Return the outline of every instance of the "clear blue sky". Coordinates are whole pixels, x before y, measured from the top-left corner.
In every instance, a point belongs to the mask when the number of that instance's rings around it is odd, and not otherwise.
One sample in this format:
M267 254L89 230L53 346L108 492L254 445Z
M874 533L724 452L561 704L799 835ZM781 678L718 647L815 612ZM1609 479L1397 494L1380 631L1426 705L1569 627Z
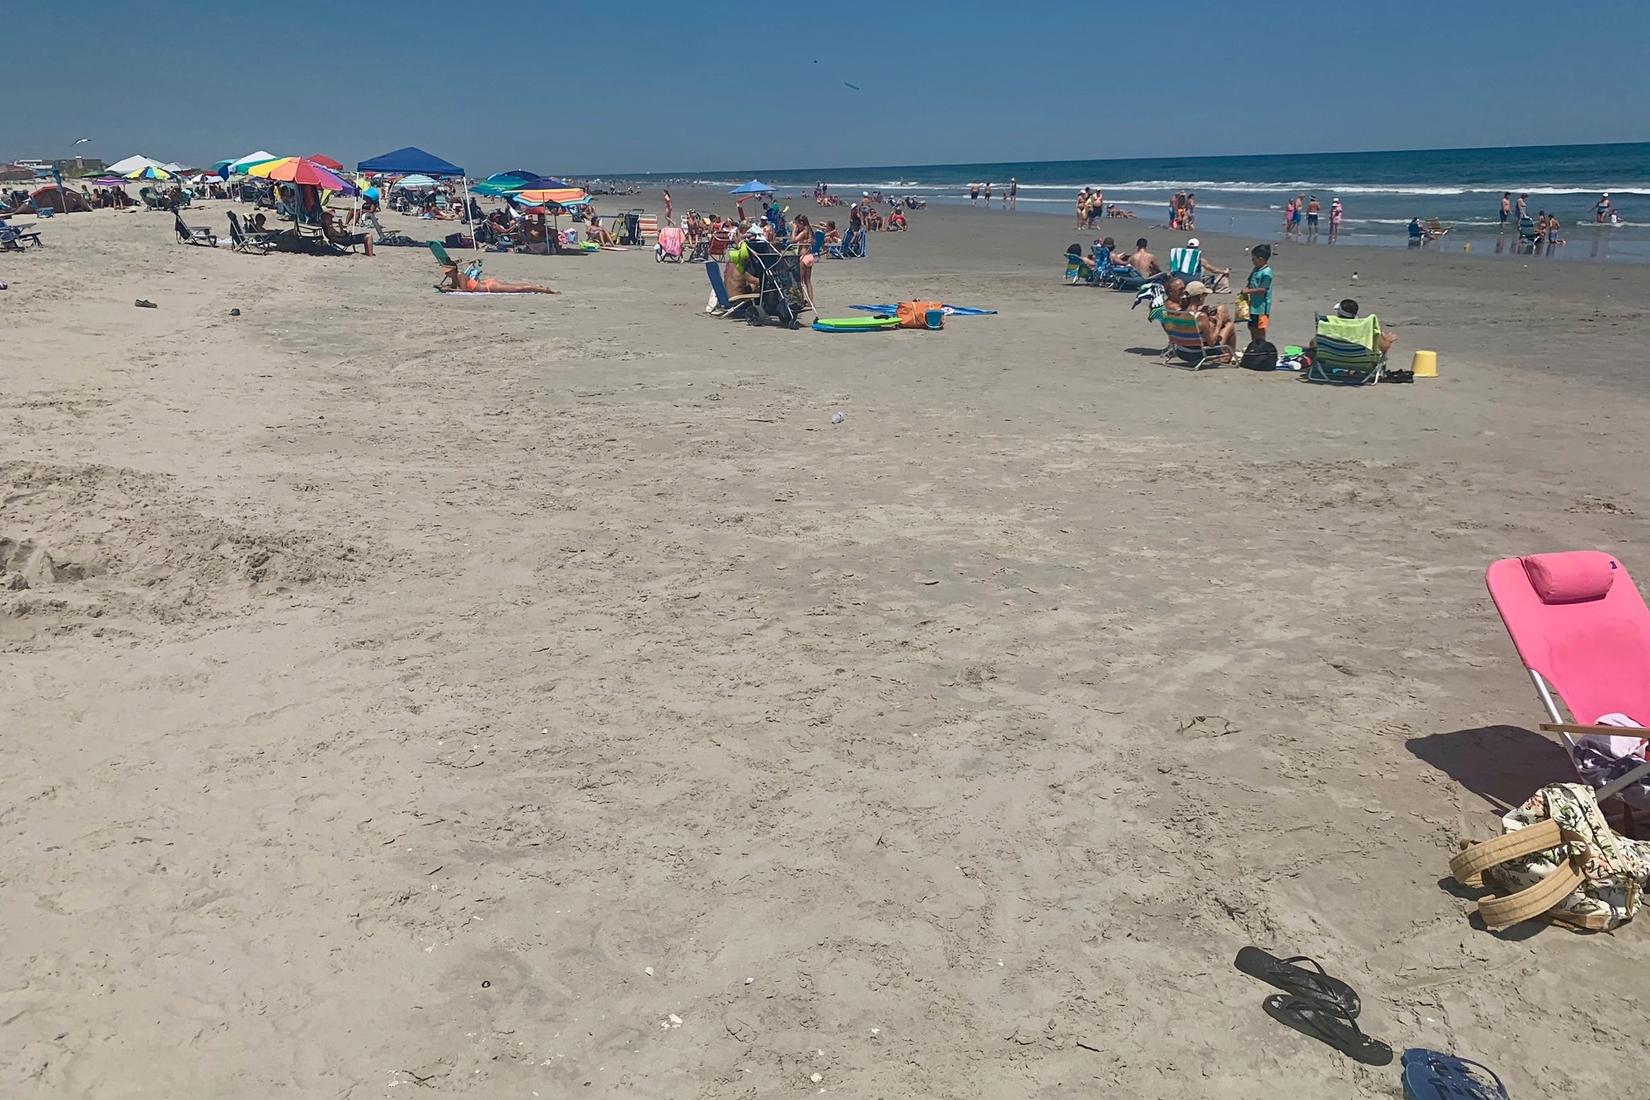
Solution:
M266 147L276 153L324 152L349 162L412 143L480 173L518 167L563 174L1572 143L1650 139L1642 85L1650 69L1645 0L1594 0L1578 5L1509 0L1494 5L1441 0L1315 5L1274 0L1050 3L689 4L650 0L604 4L403 0L364 4L83 1L28 6L11 24L0 156L66 156L75 137L95 138L84 150L110 161L135 153L200 164ZM1137 72L1161 74L1169 95L1131 78Z

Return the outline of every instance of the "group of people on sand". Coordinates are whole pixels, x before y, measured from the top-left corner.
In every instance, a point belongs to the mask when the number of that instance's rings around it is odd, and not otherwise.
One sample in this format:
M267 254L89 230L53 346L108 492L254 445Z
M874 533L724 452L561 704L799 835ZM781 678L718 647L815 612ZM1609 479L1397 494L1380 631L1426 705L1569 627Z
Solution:
M1132 219L1138 216L1134 211L1119 208L1114 204L1105 204L1103 190L1097 187L1092 188L1085 186L1079 190L1076 199L1077 227L1082 228L1092 228L1095 221L1102 217Z
M1191 231L1195 229L1196 211L1196 199L1194 191L1177 191L1171 197L1169 205L1170 228L1179 231Z
M1301 193L1286 202L1283 214L1283 235L1285 240L1316 242L1319 237L1323 208L1317 196ZM1333 244L1339 237L1344 216L1344 205L1337 195L1332 200L1329 210L1329 228L1327 240Z
M1096 242L1086 262L1092 274L1108 273L1121 288L1161 286L1161 308L1194 315L1205 348L1219 348L1222 361L1237 360L1239 326L1247 327L1250 345L1270 340L1273 293L1272 245L1256 244L1250 251L1251 266L1233 306L1212 302L1211 296L1227 292L1232 272L1209 263L1196 236L1171 250L1167 269L1150 249L1147 238L1138 238L1132 250L1119 248L1111 237ZM1398 335L1376 323L1374 330L1375 349L1385 355L1396 341ZM1348 298L1335 307L1335 316L1348 319L1358 317L1358 304ZM1075 243L1068 248L1068 259L1080 255L1081 247ZM1313 345L1307 344L1306 355L1312 355Z

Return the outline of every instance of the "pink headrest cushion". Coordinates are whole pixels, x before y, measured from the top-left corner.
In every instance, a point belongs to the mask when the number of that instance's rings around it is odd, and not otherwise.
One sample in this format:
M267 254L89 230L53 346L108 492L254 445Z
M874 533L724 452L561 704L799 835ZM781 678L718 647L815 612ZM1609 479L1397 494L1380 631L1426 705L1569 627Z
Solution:
M1533 589L1543 602L1549 604L1575 603L1603 598L1608 592L1613 582L1617 565L1610 556L1598 551L1576 551L1528 556L1520 559Z

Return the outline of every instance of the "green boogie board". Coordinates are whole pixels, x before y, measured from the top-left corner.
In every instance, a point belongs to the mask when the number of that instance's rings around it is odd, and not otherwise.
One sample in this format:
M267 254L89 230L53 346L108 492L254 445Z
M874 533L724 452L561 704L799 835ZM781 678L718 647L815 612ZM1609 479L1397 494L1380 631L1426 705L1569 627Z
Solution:
M812 326L813 330L824 332L862 332L886 330L898 328L898 319L893 317L873 317L823 318L816 320Z

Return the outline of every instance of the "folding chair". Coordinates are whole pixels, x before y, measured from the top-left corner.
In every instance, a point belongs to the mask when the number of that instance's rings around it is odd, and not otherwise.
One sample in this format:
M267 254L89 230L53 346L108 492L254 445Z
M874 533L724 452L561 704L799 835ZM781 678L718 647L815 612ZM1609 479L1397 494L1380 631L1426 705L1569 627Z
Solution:
M1650 720L1650 610L1625 569L1614 557L1599 551L1573 551L1503 559L1488 566L1485 583L1550 721L1539 724L1542 731L1560 734L1578 774L1593 787L1600 802L1619 795L1632 808L1650 807L1650 763L1639 763L1630 750L1646 732L1632 725ZM1559 706L1560 699L1571 715L1568 722Z

